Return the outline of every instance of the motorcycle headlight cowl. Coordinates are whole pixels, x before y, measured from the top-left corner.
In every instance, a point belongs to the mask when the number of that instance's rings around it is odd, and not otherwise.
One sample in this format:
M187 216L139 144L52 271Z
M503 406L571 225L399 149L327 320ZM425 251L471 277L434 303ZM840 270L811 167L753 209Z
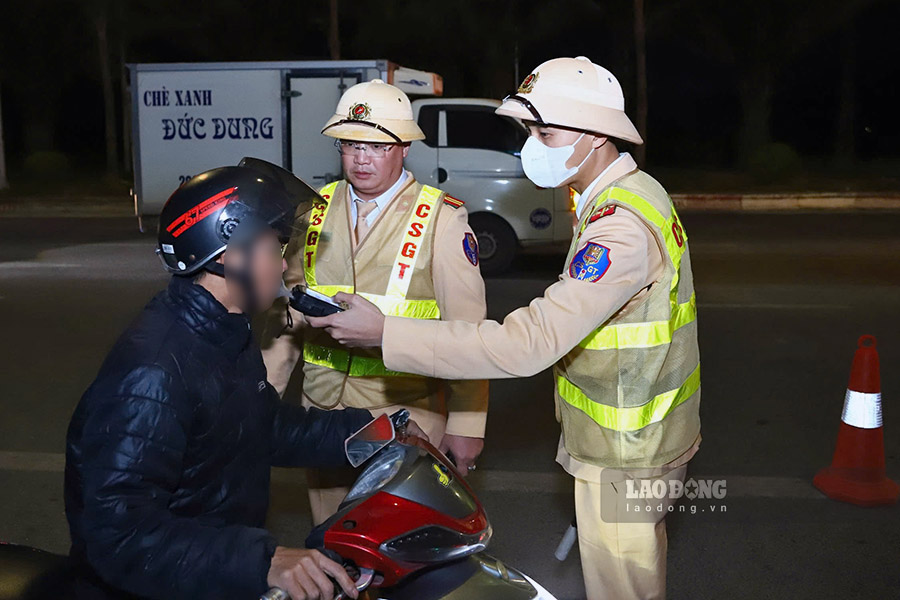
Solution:
M432 525L411 532L383 543L380 548L382 552L398 561L420 563L442 562L471 555L485 549L493 533L489 526L483 531L476 534L464 534L439 526Z
M395 477L403 464L406 453L402 446L395 445L385 449L373 460L359 477L343 502L347 503L362 498L380 489Z

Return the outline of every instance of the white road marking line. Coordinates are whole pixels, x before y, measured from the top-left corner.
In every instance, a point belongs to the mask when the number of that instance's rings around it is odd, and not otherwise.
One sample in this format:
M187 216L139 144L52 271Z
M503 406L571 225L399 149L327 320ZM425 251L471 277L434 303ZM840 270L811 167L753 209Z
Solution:
M726 498L775 498L818 499L825 497L812 486L812 482L801 478L736 475L714 476L689 472L687 477L696 480L725 480ZM536 472L496 470L487 469L474 472L469 480L477 492L505 492L545 494L550 493L569 494L572 489L572 477L563 472ZM0 451L0 470L7 471L50 473L63 473L65 464L65 455L60 453L14 451ZM276 482L306 486L305 473L300 469L275 468L272 472L272 479Z

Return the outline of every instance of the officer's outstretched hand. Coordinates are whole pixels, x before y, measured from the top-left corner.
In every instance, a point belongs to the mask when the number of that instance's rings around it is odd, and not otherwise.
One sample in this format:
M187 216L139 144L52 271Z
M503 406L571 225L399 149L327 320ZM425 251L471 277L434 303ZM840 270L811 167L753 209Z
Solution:
M335 295L334 299L347 305L347 310L323 317L306 317L308 324L315 328L324 328L329 335L341 344L350 347L380 347L382 343L385 319L383 314L377 306L358 295L340 292Z

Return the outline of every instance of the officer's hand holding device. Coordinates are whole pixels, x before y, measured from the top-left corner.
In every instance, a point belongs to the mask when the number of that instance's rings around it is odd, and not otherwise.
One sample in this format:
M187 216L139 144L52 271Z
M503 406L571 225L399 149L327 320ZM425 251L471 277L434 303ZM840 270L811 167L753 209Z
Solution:
M322 317L337 313L345 310L345 305L328 296L307 288L297 285L291 291L289 299L290 306L304 315L316 317Z
M308 324L315 328L324 328L331 337L342 345L349 347L380 347L382 343L385 317L379 308L373 303L359 295L338 292L333 299L339 302L347 309L322 317L307 317Z

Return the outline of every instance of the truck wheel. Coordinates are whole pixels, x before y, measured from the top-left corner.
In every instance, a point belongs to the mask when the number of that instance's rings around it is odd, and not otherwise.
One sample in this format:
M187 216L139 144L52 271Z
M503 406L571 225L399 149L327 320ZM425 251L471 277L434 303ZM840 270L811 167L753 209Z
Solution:
M518 242L514 231L502 218L489 214L480 213L469 216L469 223L476 235L479 247L479 257L482 273L487 274L495 274L506 270L510 265L517 254Z

